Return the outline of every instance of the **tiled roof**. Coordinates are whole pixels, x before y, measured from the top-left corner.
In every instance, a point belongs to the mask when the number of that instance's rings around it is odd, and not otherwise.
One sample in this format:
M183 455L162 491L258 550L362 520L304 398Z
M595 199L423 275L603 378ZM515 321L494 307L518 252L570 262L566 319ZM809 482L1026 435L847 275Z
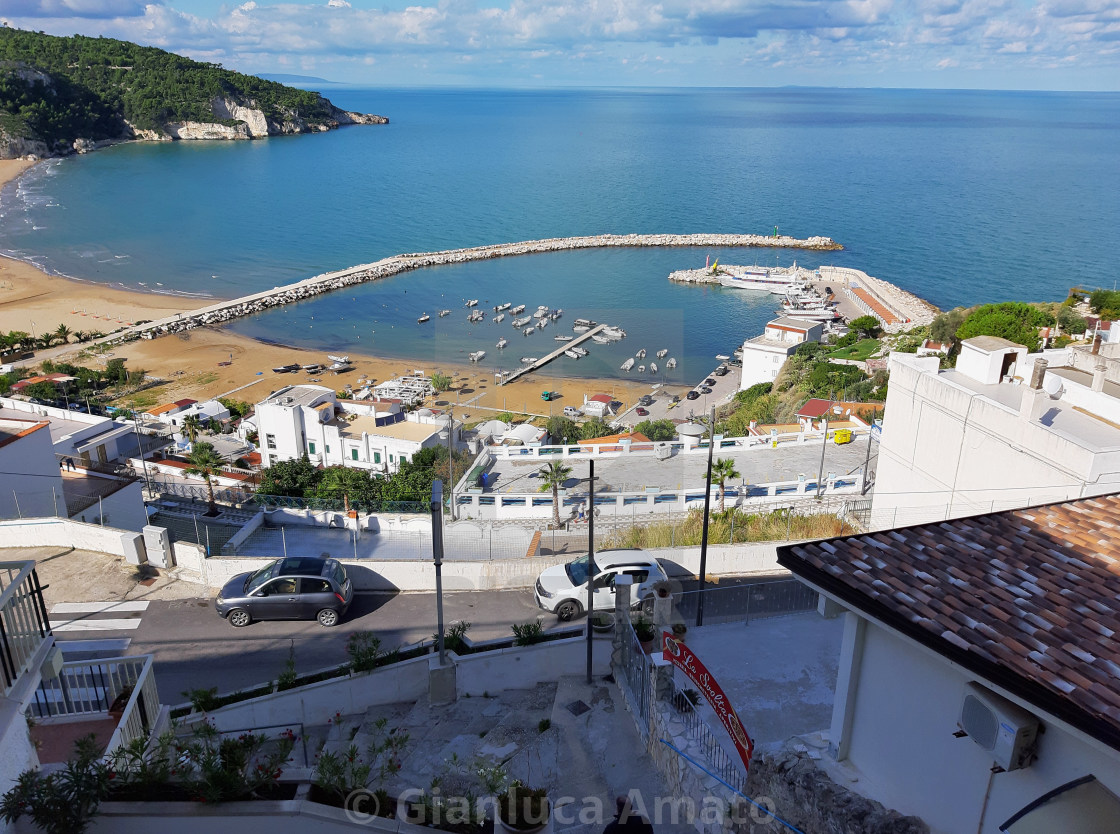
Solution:
M1120 495L1109 495L778 548L780 563L810 583L1029 702L1120 750L1120 541Z
M602 394L597 394L589 398L588 402L598 402L608 404L612 403L613 399L610 395Z
M802 408L797 413L798 417L816 418L822 416L831 409L833 403L828 400L812 398L808 400Z

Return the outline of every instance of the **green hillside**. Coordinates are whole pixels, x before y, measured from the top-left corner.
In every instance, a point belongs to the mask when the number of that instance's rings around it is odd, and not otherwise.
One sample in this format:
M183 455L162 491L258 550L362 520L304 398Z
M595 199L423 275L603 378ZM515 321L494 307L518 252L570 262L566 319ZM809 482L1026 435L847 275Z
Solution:
M264 112L271 132L300 132L337 126L339 111L319 94L223 69L218 65L198 62L166 51L109 38L61 37L0 27L0 131L12 136L42 139L53 152L65 152L77 137L98 140L132 136L126 123L137 129L161 131L166 124L188 121L218 123L210 103L218 97Z

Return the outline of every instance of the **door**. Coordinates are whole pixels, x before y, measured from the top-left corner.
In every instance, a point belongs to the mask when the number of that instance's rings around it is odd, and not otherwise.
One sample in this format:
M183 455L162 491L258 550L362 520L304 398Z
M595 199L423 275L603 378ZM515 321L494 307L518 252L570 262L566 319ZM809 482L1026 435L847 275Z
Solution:
M297 579L293 577L280 577L265 584L253 598L249 608L254 619L266 620L275 619L295 619L301 616Z
M337 608L340 603L334 593L330 582L325 579L304 577L300 579L300 598L301 618L313 619L319 611L325 608Z
M614 610L614 582L618 574L612 569L599 574L593 582L593 596L594 610Z

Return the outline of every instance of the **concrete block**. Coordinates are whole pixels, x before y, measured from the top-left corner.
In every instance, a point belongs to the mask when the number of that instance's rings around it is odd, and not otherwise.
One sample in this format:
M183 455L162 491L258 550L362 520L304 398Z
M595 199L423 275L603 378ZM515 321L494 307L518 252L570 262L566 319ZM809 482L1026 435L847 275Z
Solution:
M132 532L125 532L120 535L122 549L125 560L128 564L137 565L142 565L147 563L147 553L144 538L141 534Z
M432 705L451 703L457 700L457 688L456 667L453 661L440 667L438 656L432 656L429 660L429 700Z

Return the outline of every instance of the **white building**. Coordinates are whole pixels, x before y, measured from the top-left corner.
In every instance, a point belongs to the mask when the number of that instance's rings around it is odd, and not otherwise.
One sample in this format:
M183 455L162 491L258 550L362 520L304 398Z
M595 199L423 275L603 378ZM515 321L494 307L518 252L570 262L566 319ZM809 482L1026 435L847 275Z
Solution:
M53 452L60 457L71 456L77 462L106 464L133 453L137 447L134 427L130 424L116 422L110 418L8 398L0 397L0 415L20 419L46 419L50 425L50 433Z
M891 353L890 384L880 446L872 510L872 526L883 528L1110 492L1120 489L1120 388L1106 379L1118 361L1090 355L1099 365L1091 374L1074 366L1085 358L1066 349L1028 356L1025 347L992 336L965 340L955 369L939 370L939 358Z
M788 357L794 353L799 345L807 341L819 341L825 326L819 322L809 322L787 317L781 317L767 323L762 335L745 341L742 347L742 361L740 390L745 390L756 384L774 381Z
M610 395L602 394L597 394L590 397L584 396L584 403L582 407L582 412L587 416L599 418L606 418L614 415L615 409L613 404L614 400Z
M449 418L424 409L406 415L396 401L339 401L332 390L321 386L297 385L277 391L255 406L262 465L267 467L278 461L296 459L306 454L313 464L324 466L347 465L385 474L394 472L420 450L446 444L446 426Z
M834 780L903 813L920 816L935 834L1067 832L1102 834L1120 830L1120 648L1113 635L1120 631L1120 581L1113 566L1120 551L1120 497L1112 495L778 548L778 561L823 595L822 613L844 615L845 628L824 765Z
M160 420L180 429L188 417L196 417L204 424L214 419L225 424L230 418L230 412L226 407L216 400L210 400L203 402L196 402L182 410L169 415L166 420Z

